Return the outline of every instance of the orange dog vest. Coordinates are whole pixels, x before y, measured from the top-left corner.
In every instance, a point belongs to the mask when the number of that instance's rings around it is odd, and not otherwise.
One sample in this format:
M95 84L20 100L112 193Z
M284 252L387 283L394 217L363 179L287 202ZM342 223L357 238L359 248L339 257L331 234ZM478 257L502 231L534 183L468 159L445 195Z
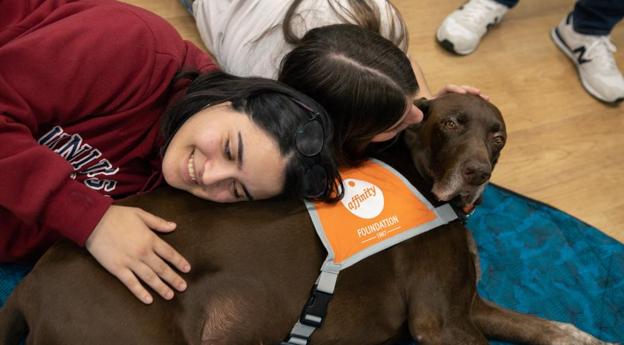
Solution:
M403 241L456 219L457 216L448 203L435 209L426 198L393 168L380 161L370 160L360 167L341 171L344 185L344 196L341 202L334 204L320 203L307 203L308 209L317 233L329 253L322 271L338 272L371 255Z
M451 206L447 204L436 208L401 175L391 167L380 161L370 160L360 167L341 171L344 187L344 197L339 203L333 204L306 202L307 209L320 239L328 252L310 299L306 305L299 319L282 345L306 345L315 329L321 326L340 271L363 259L387 248L458 218Z

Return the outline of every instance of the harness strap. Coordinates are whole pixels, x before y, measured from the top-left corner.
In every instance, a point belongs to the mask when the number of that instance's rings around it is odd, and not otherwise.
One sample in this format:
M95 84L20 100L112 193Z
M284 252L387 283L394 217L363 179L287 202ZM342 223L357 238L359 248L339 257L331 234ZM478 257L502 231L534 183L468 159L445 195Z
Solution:
M307 345L310 338L312 334L316 329L315 327L305 325L298 321L293 328L290 333L287 340L280 343L280 345Z
M281 345L307 345L310 338L315 330L321 327L326 315L328 305L333 295L338 276L338 272L321 271L316 284L312 290L311 295L303 310L299 319L292 329L286 341L281 342Z
M337 280L339 272L331 272L327 270L322 270L317 280L316 289L327 294L333 294Z
M459 218L458 214L455 210L450 204L447 203L435 208L435 210L441 220L442 220L441 225L449 223L454 220Z
M326 317L328 306L333 296L339 272L372 255L421 234L458 219L458 215L450 204L444 204L436 208L401 175L391 167L380 161L372 161L357 171L346 171L345 184L347 199L334 206L306 202L309 214L318 236L327 251L327 256L320 270L321 272L301 313L299 318L287 337L280 345L307 345L316 329L321 327Z

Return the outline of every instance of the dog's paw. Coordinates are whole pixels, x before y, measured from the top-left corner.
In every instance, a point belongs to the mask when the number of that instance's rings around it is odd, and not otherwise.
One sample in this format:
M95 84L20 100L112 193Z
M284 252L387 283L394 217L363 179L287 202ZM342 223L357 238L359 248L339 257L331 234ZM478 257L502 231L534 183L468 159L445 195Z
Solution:
M580 330L571 324L553 321L551 322L557 326L561 332L559 336L554 337L552 341L552 345L622 345L618 343L611 343L600 340L585 332Z

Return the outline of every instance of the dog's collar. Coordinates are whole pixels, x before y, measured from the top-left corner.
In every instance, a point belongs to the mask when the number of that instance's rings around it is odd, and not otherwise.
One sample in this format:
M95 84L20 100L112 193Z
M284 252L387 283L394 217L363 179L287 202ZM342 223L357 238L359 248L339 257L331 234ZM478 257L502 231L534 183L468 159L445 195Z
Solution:
M463 208L458 207L451 204L451 206L453 209L459 220L463 223L465 223L471 215L475 213L476 207L474 204L467 206Z
M460 207L448 201L440 201L433 195L429 189L423 192L421 189L417 188L417 189L433 206L438 207L448 204L453 210L457 216L458 219L464 223L466 222L468 218L474 214L476 207L476 203L462 207Z

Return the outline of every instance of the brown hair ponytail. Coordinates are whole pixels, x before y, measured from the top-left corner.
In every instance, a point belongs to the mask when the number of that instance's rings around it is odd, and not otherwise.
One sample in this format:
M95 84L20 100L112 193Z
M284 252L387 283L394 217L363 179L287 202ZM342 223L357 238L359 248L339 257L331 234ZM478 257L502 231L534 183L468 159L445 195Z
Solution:
M375 2L371 0L346 0L347 5L342 4L339 0L326 0L336 15L343 20L343 23L350 23L382 35L381 18L381 14L380 10ZM403 19L397 8L388 0L386 1L394 15L391 18L389 29L389 37L391 41L403 51L407 51L408 38L407 28ZM304 0L294 0L287 11L282 24L282 29L286 42L296 45L301 42L301 37L297 37L293 30L293 18L297 15L296 10Z

